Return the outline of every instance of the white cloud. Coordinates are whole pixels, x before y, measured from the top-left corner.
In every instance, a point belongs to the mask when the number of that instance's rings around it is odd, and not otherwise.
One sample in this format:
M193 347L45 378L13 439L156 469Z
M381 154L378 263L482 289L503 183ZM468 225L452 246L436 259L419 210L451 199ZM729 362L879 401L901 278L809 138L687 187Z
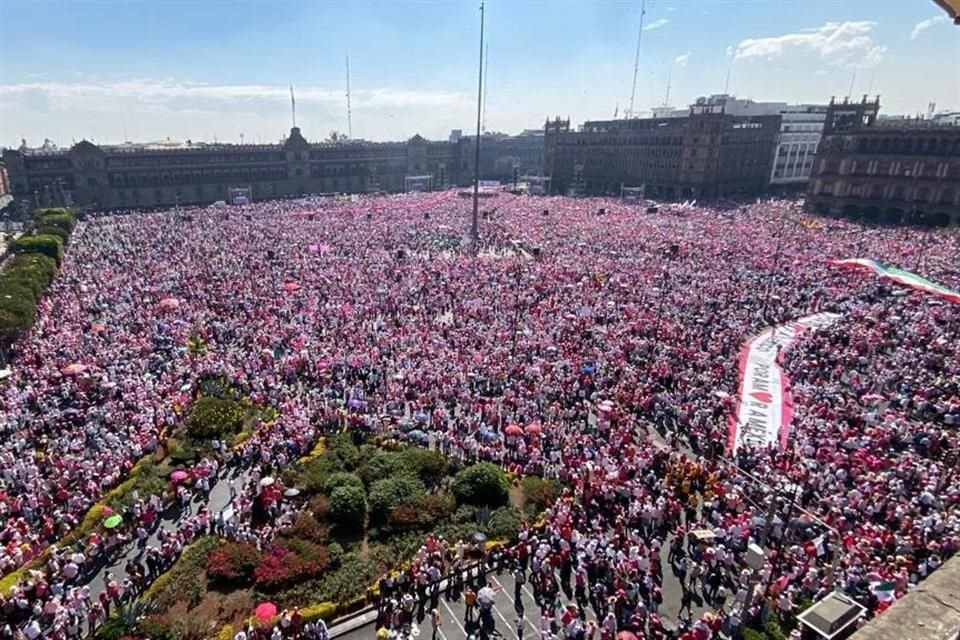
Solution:
M848 21L846 22L829 22L820 27L807 29L778 36L745 39L738 44L735 50L735 56L737 60L760 58L771 60L791 54L814 54L828 64L861 67L876 66L882 59L887 48L876 44L870 35L877 23L870 21Z
M643 31L650 31L661 28L666 25L671 21L665 18L660 18L644 26Z
M733 46L727 46L726 50L726 54L729 58L735 54L735 50Z
M104 80L95 77L67 78L55 81L25 78L23 83L0 84L0 111L3 115L3 143L13 144L23 136L34 142L49 136L66 145L72 138L86 137L102 142L120 142L123 123L131 140L161 139L168 136L179 139L236 139L240 131L249 139L275 140L288 130L290 121L289 85L285 84L216 84L167 78ZM451 90L387 87L359 88L352 90L354 134L372 140L404 139L418 132L431 139L445 139L449 130L470 122L474 102L466 94ZM321 138L332 129L346 130L346 108L344 92L339 87L295 86L298 123L310 140Z
M945 16L935 16L935 17L918 22L912 30L910 37L912 40L915 39L925 31L939 23L944 23L948 22L948 18Z
M688 52L678 56L674 59L674 63L681 67L686 67L688 61L690 57L690 53Z
M191 103L243 103L289 101L289 87L282 85L223 85L166 79L138 79L103 82L37 82L0 85L0 91L7 97L42 94L49 100L52 107L68 109L83 106L103 106L105 100L133 101L140 104ZM448 107L468 105L469 101L466 96L455 92L402 90L391 88L358 89L351 92L353 105L357 107ZM294 87L297 103L326 105L343 103L344 98L342 90L310 86Z

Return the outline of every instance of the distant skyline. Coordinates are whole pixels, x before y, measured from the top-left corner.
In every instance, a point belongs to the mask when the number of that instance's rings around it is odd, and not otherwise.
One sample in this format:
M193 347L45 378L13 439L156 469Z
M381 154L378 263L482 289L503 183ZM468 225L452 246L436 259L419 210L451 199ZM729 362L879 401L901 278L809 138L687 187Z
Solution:
M291 127L289 85L296 87L297 123L309 140L322 140L332 131L347 132L345 57L350 54L353 134L358 138L393 141L419 135L444 140L452 128L472 134L475 118L479 15L475 1L236 2L225 0L32 1L0 0L0 146L17 147L23 137L31 147L48 138L62 147L84 138L104 144L172 140L277 142ZM832 96L881 94L881 114L924 114L930 101L940 110L960 110L960 32L933 2L922 0L814 0L803 3L766 0L648 0L643 32L635 111L646 112L668 99L673 106L685 106L701 95L722 93L729 70L729 93L754 100L823 103ZM569 116L573 124L625 114L629 106L641 2L614 0L598 2L491 0L486 4L489 57L486 130L514 133L541 126L547 116Z

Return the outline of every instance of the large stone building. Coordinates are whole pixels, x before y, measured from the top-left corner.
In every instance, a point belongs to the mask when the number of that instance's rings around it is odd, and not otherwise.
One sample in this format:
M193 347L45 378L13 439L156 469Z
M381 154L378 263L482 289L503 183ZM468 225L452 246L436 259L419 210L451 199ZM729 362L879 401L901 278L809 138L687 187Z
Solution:
M756 115L733 115L727 111L724 101L701 99L682 115L585 122L578 131L570 131L569 122L558 119L547 121L544 131L544 173L550 180L550 192L597 195L619 195L622 189L643 187L646 197L657 199L698 199L759 194L767 189L781 122L780 114Z
M334 192L355 193L408 190L411 176L431 187L466 184L472 177L468 170L465 146L460 143L427 141L418 135L405 142L376 143L361 141L310 144L296 127L282 144L266 145L200 144L170 144L99 146L85 140L68 149L44 148L5 150L3 160L9 173L12 194L27 207L63 204L104 208L134 208L228 200L233 192L242 190L246 197L261 199Z
M725 114L736 116L781 115L781 125L769 179L770 185L779 190L787 190L791 187L805 187L810 175L814 156L820 138L827 109L827 105L807 104L791 104L784 102L758 102L751 99L744 99L725 94L718 94L696 100L698 105L722 105ZM654 117L686 117L689 110L662 107L653 109Z
M515 176L519 179L526 175L540 174L542 161L544 134L542 130L526 130L518 135L510 135L499 133L486 133L481 136L480 157L480 179L485 180L497 180L504 184L512 182ZM451 139L464 146L461 151L462 157L466 162L467 170L472 177L474 168L474 136L451 135Z
M810 210L823 214L862 218L872 222L941 225L960 222L960 128L948 120L906 119L885 121L877 118L879 100L869 101L865 97L860 101L831 101L808 189L807 205Z

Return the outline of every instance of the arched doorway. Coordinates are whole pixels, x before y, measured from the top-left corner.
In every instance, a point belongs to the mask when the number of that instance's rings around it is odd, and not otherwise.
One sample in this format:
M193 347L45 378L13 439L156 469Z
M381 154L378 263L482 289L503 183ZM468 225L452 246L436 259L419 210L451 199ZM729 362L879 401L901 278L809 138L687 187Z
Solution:
M934 213L930 217L929 222L931 226L945 227L950 225L950 216L945 212L942 211Z
M871 224L875 224L879 222L881 215L881 211L879 207L867 207L863 209L862 213L864 221Z
M843 207L842 211L842 215L847 218L854 219L858 219L861 215L860 208L856 205L848 204Z
M880 223L893 225L902 224L903 220L903 210L898 208L888 208L882 212Z

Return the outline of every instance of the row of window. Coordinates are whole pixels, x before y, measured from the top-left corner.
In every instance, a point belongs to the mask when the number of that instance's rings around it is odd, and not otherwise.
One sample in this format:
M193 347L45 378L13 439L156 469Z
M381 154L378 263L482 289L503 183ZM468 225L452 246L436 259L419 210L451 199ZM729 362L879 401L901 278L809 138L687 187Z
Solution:
M901 176L918 178L923 177L945 179L958 172L958 167L951 167L950 162L927 163L921 160L907 161L891 161L875 159L864 162L849 158L845 158L839 162L838 173L842 175L888 175L892 177ZM821 170L830 167L825 158L821 163Z
M958 203L958 192L955 188L931 189L923 186L915 188L897 184L888 184L884 185L874 184L870 185L854 183L848 183L841 181L836 183L828 182L818 183L815 188L815 194L843 197L864 198L935 204L943 204L952 205Z

